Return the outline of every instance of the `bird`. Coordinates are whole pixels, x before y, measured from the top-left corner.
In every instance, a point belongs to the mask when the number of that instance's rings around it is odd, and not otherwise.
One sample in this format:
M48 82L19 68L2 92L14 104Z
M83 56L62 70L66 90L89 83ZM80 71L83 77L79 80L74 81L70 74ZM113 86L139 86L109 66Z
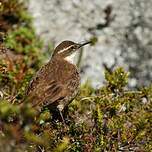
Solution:
M72 41L67 40L63 41L62 41L59 45L57 45L53 52L51 59L46 64L42 66L34 76L30 82L27 88L26 93L27 98L30 102L33 105L31 106L41 110L44 107L49 107L50 111L55 112L55 114L58 110L58 112L64 122L63 114L62 113L76 96L79 90L80 82L80 76L79 71L76 65L70 61L68 60L71 55L84 46L91 43L91 41L87 41L83 43L76 43Z

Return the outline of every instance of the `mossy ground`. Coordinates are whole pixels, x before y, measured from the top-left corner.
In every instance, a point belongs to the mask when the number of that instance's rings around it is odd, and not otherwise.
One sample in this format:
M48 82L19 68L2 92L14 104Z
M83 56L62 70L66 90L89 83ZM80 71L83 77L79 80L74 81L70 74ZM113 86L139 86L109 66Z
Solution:
M60 152L62 151L79 152L83 151L87 152L116 151L145 151L149 152L152 148L152 118L152 114L151 110L152 106L152 84L148 87L139 89L135 91L128 90L126 86L128 82L128 78L129 74L120 67L111 72L105 71L106 84L98 89L94 89L87 83L81 86L81 89L79 94L69 106L68 110L69 114L69 122L66 126L61 122L52 123L51 119L51 115L48 109L46 109L40 113L34 110L29 103L26 104L22 107L19 106L19 102L26 98L24 94L27 86L32 77L44 62L47 53L41 51L43 44L41 40L36 37L34 30L31 24L32 20L26 11L23 4L18 2L18 0L2 0L0 7L0 23L1 27L0 48L0 151L12 152L35 151Z

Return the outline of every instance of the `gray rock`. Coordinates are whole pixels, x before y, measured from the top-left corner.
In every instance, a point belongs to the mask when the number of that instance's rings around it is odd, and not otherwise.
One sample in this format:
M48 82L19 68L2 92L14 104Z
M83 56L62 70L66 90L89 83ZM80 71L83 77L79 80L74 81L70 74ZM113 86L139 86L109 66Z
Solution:
M90 46L85 47L81 66L82 71L82 83L89 79L91 80L93 85L97 87L101 85L104 81L104 68L103 63L107 65L110 68L115 66L123 66L127 70L131 70L131 82L130 86L135 87L137 84L142 85L146 85L150 83L152 79L152 50L152 46L151 42L152 36L152 32L150 32L152 28L152 14L151 12L152 0L116 0L118 1L112 0L68 0L62 1L64 0L29 0L29 10L34 18L34 25L36 28L37 34L41 36L45 40L45 44L52 42L56 45L63 40L71 40L79 42L89 39L93 36L98 37L98 41L96 45L92 47ZM105 13L107 6L109 6L111 13ZM107 17L111 21L107 22Z

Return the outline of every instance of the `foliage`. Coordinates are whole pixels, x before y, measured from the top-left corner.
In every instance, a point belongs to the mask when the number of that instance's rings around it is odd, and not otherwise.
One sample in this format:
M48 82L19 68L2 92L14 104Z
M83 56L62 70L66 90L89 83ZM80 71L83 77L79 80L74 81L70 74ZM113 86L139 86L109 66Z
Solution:
M24 5L22 2L18 2L18 0L0 0L0 14L1 30L8 32L6 31L9 29L15 28L14 27L14 25L18 25L19 26L23 24L27 26L29 26L29 22L33 21L32 20L31 16L26 12Z
M10 98L17 97L13 99L12 99L14 103L16 99L21 99L24 95L25 89L28 83L35 71L39 69L46 56L45 53L41 53L39 49L42 49L42 41L38 38L36 36L34 30L32 26L31 18L26 11L23 4L17 0L8 1L10 0L3 0L5 1L1 2L1 6L3 10L0 17L1 18L0 22L2 23L2 33L6 33L4 37L1 33L1 40L2 40L0 44L1 54L0 59L0 71L1 69L0 78L0 86L5 93L5 95L9 98ZM12 16L17 19L12 19ZM4 24L4 29L3 26L3 22ZM11 93L11 97L9 97L10 95Z
M152 116L151 110L152 106L152 84L148 87L133 91L127 89L128 78L129 74L120 67L111 72L105 71L106 84L99 89L95 89L87 82L81 86L80 93L69 106L68 111L68 122L65 124L59 121L53 123L51 119L51 114L47 108L40 112L36 111L29 103L19 104L25 97L24 93L27 85L36 71L42 65L45 55L41 53L42 43L35 35L34 30L31 25L31 20L24 16L18 15L17 11L25 12L24 8L17 0L7 1L9 0L4 0L2 4L6 11L3 11L3 17L5 13L9 15L7 9L11 7L11 15L17 16L20 19L15 23L17 28L14 28L14 22L9 22L9 28L2 30L7 33L4 41L0 43L0 151L13 152L20 152L27 151L31 152L36 151L59 152L63 151L72 152L79 152L83 151L87 152L92 151L98 152L105 151L150 151L152 148L151 138L152 134L151 126ZM18 10L14 9L16 5Z

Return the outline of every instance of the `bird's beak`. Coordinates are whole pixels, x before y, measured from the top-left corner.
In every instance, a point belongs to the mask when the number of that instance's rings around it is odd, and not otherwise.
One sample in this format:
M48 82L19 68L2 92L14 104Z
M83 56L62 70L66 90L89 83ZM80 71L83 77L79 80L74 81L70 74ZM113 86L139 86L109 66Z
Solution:
M88 42L80 43L78 48L80 48L84 46L85 45L92 43L91 41L86 41Z

